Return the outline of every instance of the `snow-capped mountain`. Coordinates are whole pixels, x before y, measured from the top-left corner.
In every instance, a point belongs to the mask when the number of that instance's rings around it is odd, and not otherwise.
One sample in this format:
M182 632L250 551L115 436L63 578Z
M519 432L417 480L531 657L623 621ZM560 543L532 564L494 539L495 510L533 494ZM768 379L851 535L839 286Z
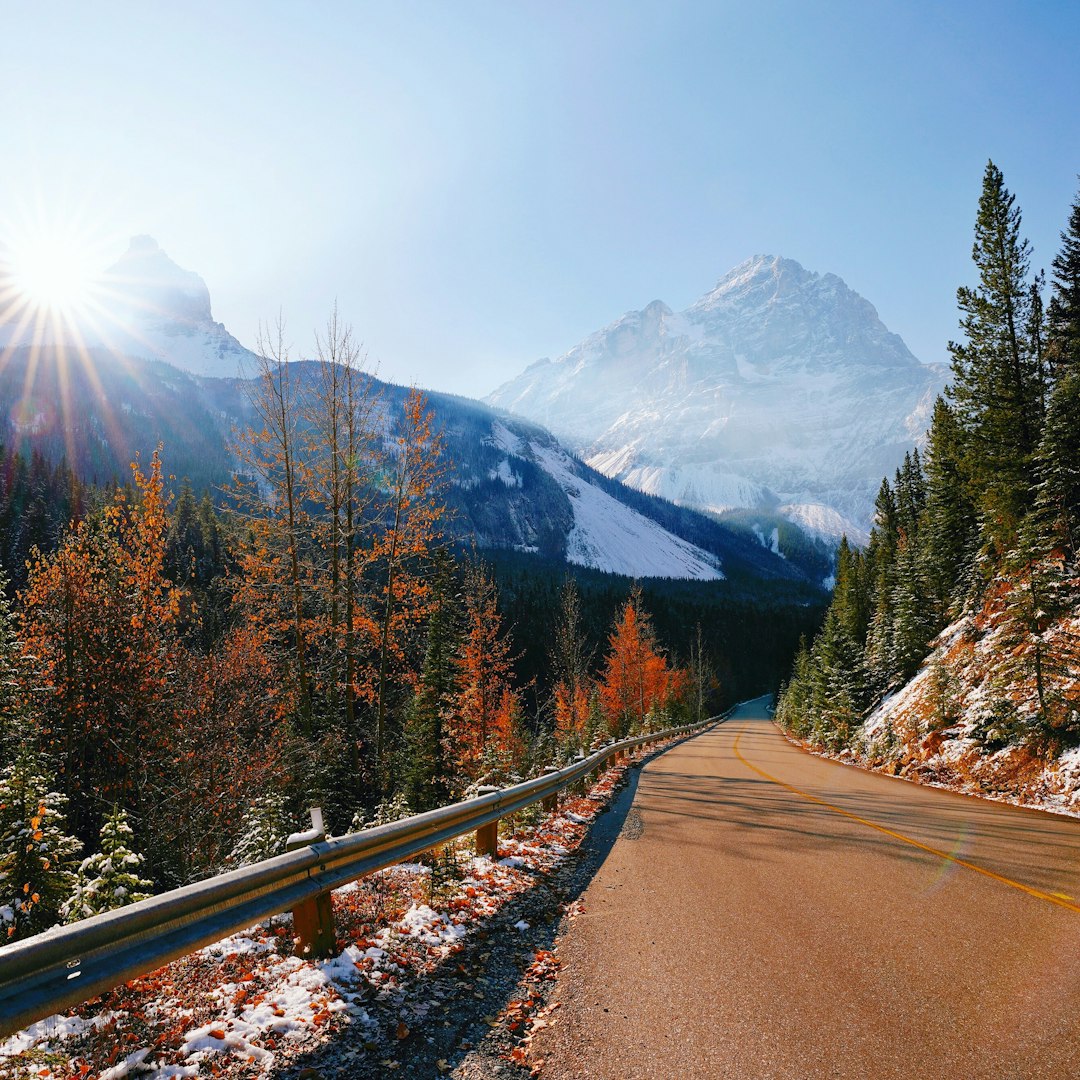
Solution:
M711 291L679 314L658 300L600 330L557 359L539 361L488 396L491 403L545 424L596 469L641 490L714 513L736 508L771 509L823 536L865 538L877 489L924 433L935 398L944 386L945 368L920 364L898 335L888 332L873 306L834 275L812 273L790 259L759 255L727 273Z
M177 266L150 236L134 236L126 253L92 285L90 300L75 313L68 313L62 318L32 318L13 304L9 312L0 309L0 347L63 345L105 350L117 356L160 360L194 374L228 377L253 369L254 356L212 316L209 290L200 275Z

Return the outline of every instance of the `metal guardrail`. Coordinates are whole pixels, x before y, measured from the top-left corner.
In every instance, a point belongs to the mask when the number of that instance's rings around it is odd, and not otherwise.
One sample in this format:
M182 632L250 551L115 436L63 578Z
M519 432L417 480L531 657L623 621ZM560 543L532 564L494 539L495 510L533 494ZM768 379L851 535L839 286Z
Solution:
M32 1023L96 996L283 911L293 910L296 932L307 942L304 951L315 954L334 948L329 891L475 830L478 851L493 854L498 820L537 801L553 807L560 791L599 769L610 759L655 742L701 731L727 714L699 723L611 743L580 761L517 785L347 836L318 840L285 854L196 883L0 948L0 1037L8 1036Z

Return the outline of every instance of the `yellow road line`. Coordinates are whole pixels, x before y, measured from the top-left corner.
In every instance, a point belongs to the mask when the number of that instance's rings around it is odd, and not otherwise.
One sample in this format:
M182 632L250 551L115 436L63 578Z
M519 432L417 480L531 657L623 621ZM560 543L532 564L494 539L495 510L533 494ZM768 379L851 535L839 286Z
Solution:
M734 753L742 763L760 776L811 802L926 852L1023 892L1029 895L1074 912L1080 913L1080 906L1069 902L1072 898L1059 893L1048 893L1021 883L918 841L901 833L866 819L795 787L771 775L748 761L739 750L739 741L744 732L740 731L733 743Z

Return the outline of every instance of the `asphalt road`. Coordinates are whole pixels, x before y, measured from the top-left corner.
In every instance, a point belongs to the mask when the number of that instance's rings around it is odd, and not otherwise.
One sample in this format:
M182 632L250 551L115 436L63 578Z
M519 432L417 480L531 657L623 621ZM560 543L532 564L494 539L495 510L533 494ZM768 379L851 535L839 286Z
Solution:
M726 724L667 751L644 768L621 834L584 896L585 912L572 921L558 948L562 963L555 1024L536 1035L534 1051L548 1080L660 1078L964 1078L1080 1078L1080 821L921 787L813 757L788 744L766 716L764 699L742 706Z

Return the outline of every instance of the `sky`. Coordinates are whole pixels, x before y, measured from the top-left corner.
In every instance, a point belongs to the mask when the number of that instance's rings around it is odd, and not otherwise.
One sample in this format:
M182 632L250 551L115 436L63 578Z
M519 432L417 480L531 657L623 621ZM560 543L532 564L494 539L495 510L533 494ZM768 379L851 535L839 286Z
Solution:
M870 301L923 362L945 361L947 340L957 336L956 286L972 282L971 241L982 172L991 157L1018 198L1037 267L1050 265L1076 189L1080 158L1080 2L769 0L746 2L361 3L12 3L0 0L5 53L0 99L0 230L75 220L104 266L122 253L131 234L152 234L176 262L207 280L216 318L250 346L260 325L284 314L295 351L306 354L335 301L384 379L475 396L485 394L541 356L556 356L625 312L660 298L677 310L687 307L732 267L757 253L784 255L815 271L836 273Z

